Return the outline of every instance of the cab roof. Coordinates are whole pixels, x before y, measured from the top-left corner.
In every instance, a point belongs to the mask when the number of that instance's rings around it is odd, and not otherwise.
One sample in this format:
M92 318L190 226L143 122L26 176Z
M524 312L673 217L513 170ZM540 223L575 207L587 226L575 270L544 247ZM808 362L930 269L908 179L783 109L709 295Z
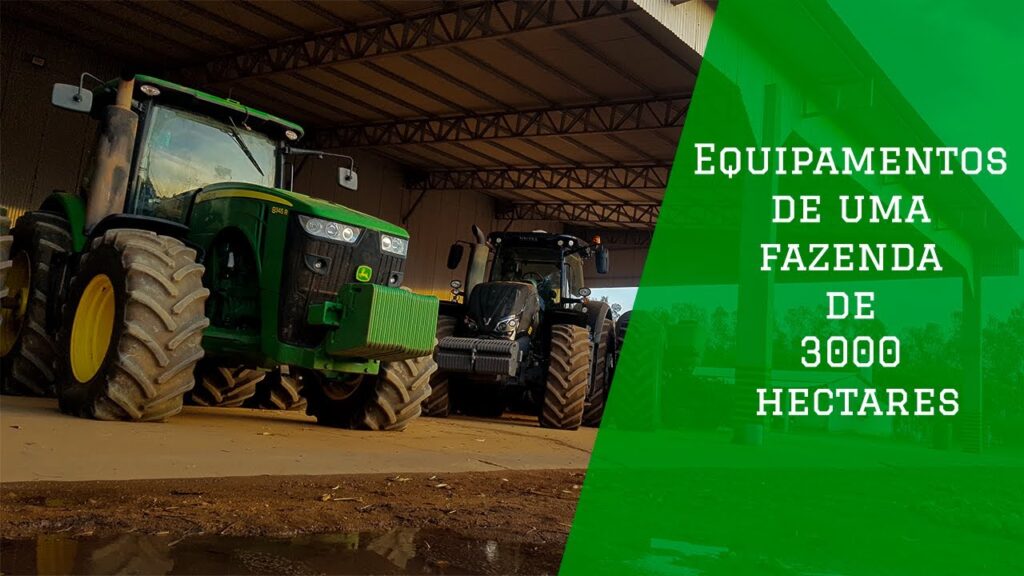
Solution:
M227 116L252 125L254 121L260 124L258 128L262 131L272 133L283 138L286 131L294 131L300 139L305 132L300 125L254 108L249 107L235 100L221 98L208 93L172 82L147 75L135 75L135 99L146 99L151 97L140 91L143 85L156 86L160 91L157 99L182 106L188 109L199 109L213 116ZM118 80L113 80L104 84L98 91L97 96L105 97L112 96L116 90Z
M488 236L490 243L506 245L546 247L557 250L566 247L575 247L586 246L590 244L576 236L565 234L558 234L537 231L533 232L493 232Z

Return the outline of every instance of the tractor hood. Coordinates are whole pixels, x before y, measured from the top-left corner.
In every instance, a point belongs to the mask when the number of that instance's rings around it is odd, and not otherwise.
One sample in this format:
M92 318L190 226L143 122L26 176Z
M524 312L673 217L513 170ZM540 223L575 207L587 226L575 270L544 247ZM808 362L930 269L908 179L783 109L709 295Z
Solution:
M226 182L206 186L198 194L195 202L202 202L225 197L239 197L255 199L282 205L298 213L379 231L402 238L409 238L408 232L402 228L386 221L339 204L287 190L267 187L249 183Z
M491 334L506 336L514 332L526 331L539 317L540 301L536 287L528 282L511 282L502 281L478 284L471 292L467 305L467 315L477 326L476 331L480 334ZM509 318L516 318L515 326L508 326Z

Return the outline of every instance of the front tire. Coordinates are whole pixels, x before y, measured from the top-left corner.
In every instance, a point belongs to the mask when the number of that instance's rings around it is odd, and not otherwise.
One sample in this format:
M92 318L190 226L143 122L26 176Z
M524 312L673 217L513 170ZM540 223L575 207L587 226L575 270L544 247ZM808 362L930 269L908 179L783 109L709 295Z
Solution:
M204 267L196 262L196 252L176 239L141 230L118 229L109 231L93 241L69 287L63 325L58 340L63 368L57 387L61 410L69 414L102 420L161 421L181 411L184 395L194 387L194 369L203 356L201 344L203 330L210 324L203 309L210 292L202 284Z
M572 325L556 325L552 327L549 365L542 408L539 420L542 427L569 430L576 430L582 423L591 367L591 350L588 332L585 328Z
M445 418L451 413L451 402L449 394L449 375L437 369L430 378L431 395L423 404L423 415L429 417ZM444 337L454 336L457 319L450 316L439 316L437 326L436 336L438 344Z
M232 368L205 363L200 363L197 372L199 376L199 382L192 390L189 396L192 404L209 407L239 407L247 400L256 394L258 385L263 381L267 371L243 366Z
M68 254L72 247L72 239L67 219L57 214L44 212L31 212L21 216L11 236L0 232L0 243L9 249L10 265L4 269L4 289L8 293L1 299L3 322L0 328L0 390L5 394L36 396L53 396L58 354L52 331L48 329L48 313L55 283L51 277L56 260Z
M421 405L431 392L429 380L437 366L431 355L399 361L382 363L377 376L354 377L340 381L324 381L318 386L307 385L304 389L308 399L307 414L315 416L320 424L336 427L365 430L384 431L400 431L421 414Z

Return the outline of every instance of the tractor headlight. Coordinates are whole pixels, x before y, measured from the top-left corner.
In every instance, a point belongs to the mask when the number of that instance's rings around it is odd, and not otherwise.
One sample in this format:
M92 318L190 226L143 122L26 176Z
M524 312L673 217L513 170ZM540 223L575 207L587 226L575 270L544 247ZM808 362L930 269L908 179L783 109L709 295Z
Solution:
M306 232L314 236L340 242L351 244L356 243L361 233L361 229L342 223L309 217L304 215L300 215L299 220L301 225Z
M402 256L406 256L408 251L408 241L405 239L385 234L381 234L381 250L387 252Z
M499 320L495 327L496 332L508 334L509 332L514 334L519 324L517 316L513 315Z

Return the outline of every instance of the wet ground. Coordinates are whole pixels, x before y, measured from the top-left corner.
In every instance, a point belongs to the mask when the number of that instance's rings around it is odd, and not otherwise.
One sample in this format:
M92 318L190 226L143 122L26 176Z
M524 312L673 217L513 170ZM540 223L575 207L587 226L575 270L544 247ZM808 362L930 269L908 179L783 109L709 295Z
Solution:
M189 408L165 424L133 424L76 419L60 414L53 399L0 398L0 569L1 573L88 574L406 574L556 574L595 437L596 430L563 431L539 429L535 418L513 416L495 421L464 418L420 419L402 433L372 433L324 428L301 414L254 410Z
M557 572L584 477L583 470L464 473L215 478L117 481L3 483L0 487L0 569L4 574L22 573L83 574L103 573L318 574L369 574L434 573L463 574L540 574Z
M5 574L218 574L268 574L293 576L319 574L554 574L562 551L560 543L528 544L470 537L451 530L400 528L384 532L348 532L295 536L286 538L203 536L176 538L170 535L130 534L103 538L44 535L30 540L3 540L0 570Z

